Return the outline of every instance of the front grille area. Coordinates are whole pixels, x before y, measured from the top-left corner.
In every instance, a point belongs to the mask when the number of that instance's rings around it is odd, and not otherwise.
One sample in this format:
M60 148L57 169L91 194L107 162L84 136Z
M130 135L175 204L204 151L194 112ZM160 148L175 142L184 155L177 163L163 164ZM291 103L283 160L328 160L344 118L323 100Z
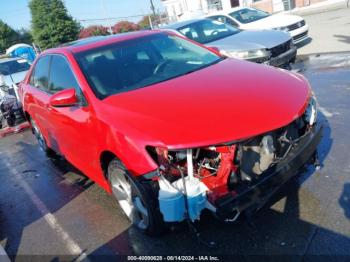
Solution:
M239 144L236 161L239 163L239 171L242 178L251 181L258 179L263 174L272 170L274 166L285 159L295 147L297 147L299 142L309 131L308 127L303 117L300 117L288 125L281 128L250 139Z
M289 31L292 31L301 27L305 26L305 20L301 20L303 21L300 21L291 25L287 27Z
M306 31L293 37L293 41L294 39L295 41L300 39L306 36L307 36L308 32L309 31Z
M271 58L276 57L286 52L290 49L291 45L291 41L293 40L290 40L286 42L270 49L269 50L271 53Z

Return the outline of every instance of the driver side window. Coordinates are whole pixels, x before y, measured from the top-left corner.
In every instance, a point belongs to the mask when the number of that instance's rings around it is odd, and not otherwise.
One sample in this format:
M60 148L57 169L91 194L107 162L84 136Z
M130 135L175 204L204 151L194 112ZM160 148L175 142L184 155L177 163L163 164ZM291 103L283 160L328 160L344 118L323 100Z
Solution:
M77 96L79 100L85 102L82 92L78 83L67 61L63 56L59 55L52 55L52 59L50 69L50 75L49 88L48 90L50 94L54 94L65 89L74 88L76 91Z
M52 58L50 74L49 92L53 94L68 88L73 88L78 91L79 87L79 86L74 76L74 75L65 59L62 57L58 55L53 55Z

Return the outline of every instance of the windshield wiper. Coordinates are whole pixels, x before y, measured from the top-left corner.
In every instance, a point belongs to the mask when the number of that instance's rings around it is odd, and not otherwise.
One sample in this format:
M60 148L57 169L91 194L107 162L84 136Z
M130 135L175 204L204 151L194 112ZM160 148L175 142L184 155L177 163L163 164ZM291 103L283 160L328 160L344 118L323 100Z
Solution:
M193 69L182 74L178 75L179 76L187 75L194 72L205 68L220 62L224 60L225 59L227 58L225 57L220 57L220 58L208 64L206 64L197 68Z

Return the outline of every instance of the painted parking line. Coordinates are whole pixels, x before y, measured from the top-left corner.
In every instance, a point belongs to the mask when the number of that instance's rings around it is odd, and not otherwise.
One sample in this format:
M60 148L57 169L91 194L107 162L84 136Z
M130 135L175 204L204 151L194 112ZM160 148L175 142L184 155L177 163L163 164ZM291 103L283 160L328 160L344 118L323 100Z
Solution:
M11 261L8 256L6 252L2 246L1 244L0 247L0 261L3 262L9 262Z
M32 202L43 216L44 220L46 221L56 234L60 238L71 255L79 256L75 261L87 260L87 256L85 252L83 252L79 245L74 241L58 222L56 218L49 210L46 206L37 195L24 180L19 174L18 170L7 162L5 164L9 170L11 170L19 185L23 188L24 192L28 195Z

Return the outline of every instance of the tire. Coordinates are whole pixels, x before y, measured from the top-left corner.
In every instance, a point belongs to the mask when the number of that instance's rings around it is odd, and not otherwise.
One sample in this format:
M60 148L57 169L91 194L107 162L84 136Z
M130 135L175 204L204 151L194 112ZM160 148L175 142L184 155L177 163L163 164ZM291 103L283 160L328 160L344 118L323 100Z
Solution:
M47 156L51 158L57 155L56 154L51 148L49 148L44 137L41 132L39 128L36 124L34 120L31 118L30 117L30 122L32 130L32 132L37 139L40 148L46 155Z
M156 194L154 194L154 190L148 181L143 183L132 176L125 167L118 159L114 159L109 164L107 172L108 180L111 186L112 192L118 203L120 208L134 226L147 235L156 236L160 235L164 230L164 223L160 212Z
M15 117L12 113L12 115L8 116L6 120L7 121L7 125L10 127L16 126L15 125Z

